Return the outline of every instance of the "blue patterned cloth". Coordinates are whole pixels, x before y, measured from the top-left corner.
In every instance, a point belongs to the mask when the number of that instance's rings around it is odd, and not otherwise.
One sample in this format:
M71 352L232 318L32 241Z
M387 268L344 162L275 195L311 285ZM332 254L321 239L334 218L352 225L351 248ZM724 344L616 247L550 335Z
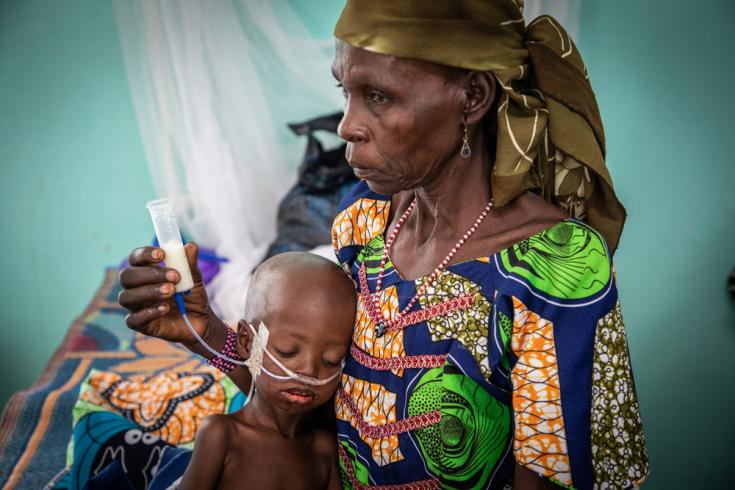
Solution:
M390 212L391 198L374 193L361 181L342 203L333 228L333 243L345 270L360 288L352 351L345 368L336 405L344 486L360 488L387 484L413 488L509 488L516 463L561 485L581 489L602 487L629 488L642 482L648 471L648 461L610 254L602 235L583 223L570 218L496 253L448 266L428 287L408 314L469 296L471 304L377 336L370 306L376 304L385 320L395 318L409 303L426 278L406 281L388 260L380 294L374 297Z

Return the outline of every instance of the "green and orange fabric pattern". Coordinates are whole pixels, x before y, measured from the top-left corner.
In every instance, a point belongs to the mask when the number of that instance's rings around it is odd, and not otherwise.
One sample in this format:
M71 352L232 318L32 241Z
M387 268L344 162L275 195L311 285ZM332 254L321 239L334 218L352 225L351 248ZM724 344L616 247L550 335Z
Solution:
M438 275L413 308L419 310L463 296L474 295L473 305L377 336L361 291L351 353L346 365L336 403L341 467L345 487L366 488L401 482L396 488L504 488L511 482L516 462L566 488L629 488L642 483L648 472L647 454L609 249L602 235L583 222L569 218L498 253L451 265ZM343 202L332 232L334 245L344 269L360 286L362 269L369 289L373 292L384 247L383 232L388 222L391 198L373 193L361 182ZM425 279L404 280L391 263L387 262L378 303L385 319L391 320L411 299Z

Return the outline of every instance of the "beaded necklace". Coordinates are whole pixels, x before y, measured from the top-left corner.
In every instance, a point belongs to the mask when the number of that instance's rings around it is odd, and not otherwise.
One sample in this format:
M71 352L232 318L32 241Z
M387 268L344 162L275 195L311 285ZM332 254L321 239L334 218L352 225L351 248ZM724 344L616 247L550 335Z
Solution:
M366 278L360 287L371 297L371 305L367 305L368 312L376 325L375 330L376 337L381 338L387 330L397 329L416 322L409 323L405 321L406 315L414 305L421 295L425 293L426 289L446 267L457 252L477 229L493 207L493 199L490 200L469 230L463 235L437 267L422 284L407 306L392 320L385 320L382 315L379 304L379 295L381 291L383 278L387 261L389 257L390 250L402 225L416 207L417 202L415 198L409 207L398 221L394 229L385 244L374 294L369 295ZM446 305L435 305L441 309L447 309ZM365 274L362 270L361 276L365 279ZM458 298L460 302L464 298Z

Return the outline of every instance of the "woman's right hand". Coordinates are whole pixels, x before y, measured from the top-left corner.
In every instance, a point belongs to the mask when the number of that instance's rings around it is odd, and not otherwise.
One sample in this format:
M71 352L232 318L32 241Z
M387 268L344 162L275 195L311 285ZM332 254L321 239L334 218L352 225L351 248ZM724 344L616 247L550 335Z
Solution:
M181 278L175 269L163 267L159 263L165 260L165 253L162 248L148 246L134 249L129 255L129 266L120 271L119 278L123 290L119 293L118 300L121 306L130 311L125 320L129 328L147 335L192 346L197 342L189 330L178 310L174 297L176 284ZM199 335L204 337L208 326L216 318L209 307L207 296L197 262L198 247L193 243L189 243L184 247L195 285L184 298L188 317L192 325Z

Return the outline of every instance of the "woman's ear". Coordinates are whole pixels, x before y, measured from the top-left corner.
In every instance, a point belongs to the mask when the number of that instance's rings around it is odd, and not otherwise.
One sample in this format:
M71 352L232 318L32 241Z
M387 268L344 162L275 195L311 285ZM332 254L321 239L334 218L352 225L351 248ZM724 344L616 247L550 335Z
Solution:
M494 75L490 72L470 71L465 83L466 100L463 113L466 118L466 124L471 125L480 123L491 108L495 100L497 93L497 83Z
M239 355L244 359L249 359L251 352L253 337L253 333L246 320L243 319L238 322L237 335L237 341L236 348Z

